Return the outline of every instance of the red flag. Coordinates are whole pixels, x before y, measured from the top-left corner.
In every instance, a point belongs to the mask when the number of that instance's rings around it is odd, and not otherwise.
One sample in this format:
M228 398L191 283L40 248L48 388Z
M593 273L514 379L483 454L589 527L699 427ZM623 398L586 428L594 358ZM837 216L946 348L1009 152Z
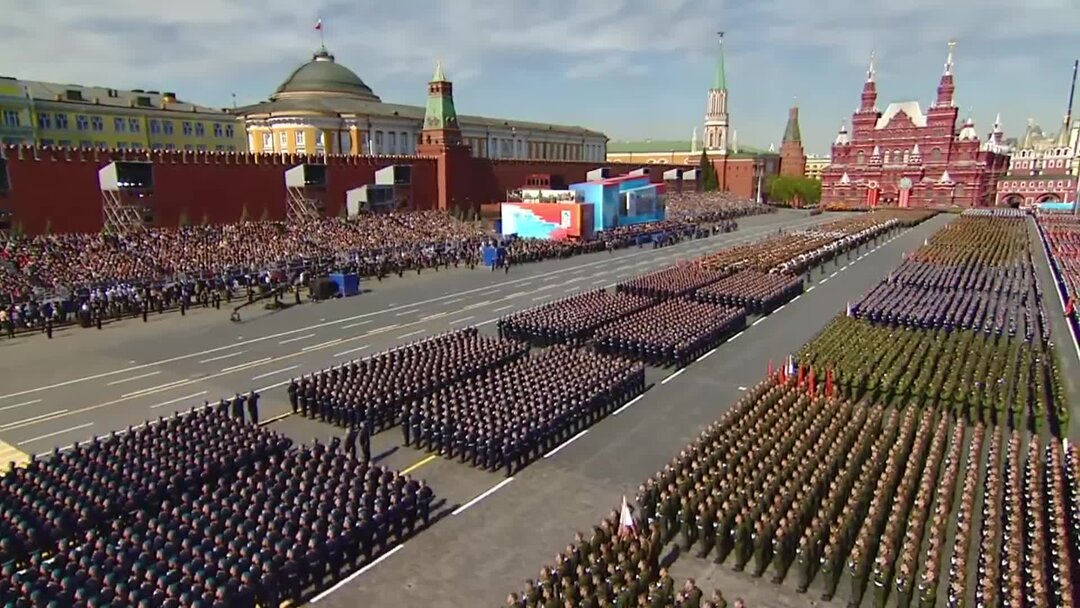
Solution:
M780 384L786 384L788 380L785 367L783 365L780 369L778 376Z
M797 386L801 388L803 386L805 377L804 368L803 366L799 366L798 373Z
M815 374L812 366L809 371L809 390L812 397L816 391L815 378Z
M317 31L321 31L323 26L322 27L322 23L321 18L317 20L317 21L314 29Z
M1066 304L1064 311L1065 316L1068 316L1072 315L1075 309L1075 297L1070 296Z
M767 373L769 377L772 377L774 372L773 361L770 359L768 363Z
M832 379L832 371L829 367L826 372L826 382L825 393L826 397L832 396L832 390L833 386Z

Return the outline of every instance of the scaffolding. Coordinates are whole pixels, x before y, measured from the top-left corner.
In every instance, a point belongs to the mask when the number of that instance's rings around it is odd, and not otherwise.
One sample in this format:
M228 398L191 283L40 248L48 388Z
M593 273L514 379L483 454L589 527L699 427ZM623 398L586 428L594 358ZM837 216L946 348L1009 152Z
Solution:
M147 223L152 220L149 199L153 192L153 163L142 161L119 161L109 163L99 171L99 184L102 196L102 209L103 231L110 234L130 233L145 230Z
M287 220L293 223L303 223L323 217L325 206L322 198L325 193L326 185L326 165L304 163L290 168L285 171L286 199Z

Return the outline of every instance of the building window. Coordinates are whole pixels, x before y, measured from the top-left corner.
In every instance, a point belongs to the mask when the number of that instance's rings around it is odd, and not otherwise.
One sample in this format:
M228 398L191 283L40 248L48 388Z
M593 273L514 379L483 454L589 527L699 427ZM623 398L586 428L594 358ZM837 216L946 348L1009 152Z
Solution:
M38 116L38 125L39 129L48 130L52 129L52 115L49 113L40 113Z
M55 113L56 125L57 130L67 130L69 127L69 121L67 113Z
M234 127L234 126L230 124L225 126L225 137L229 138L233 138L235 136Z
M221 152L225 151L225 146L221 144L217 144L216 146L215 144L215 151Z
M65 139L58 141L59 148L60 147L71 147L72 144L71 140Z
M163 149L163 145L159 143L155 143L151 145L151 149L154 151L159 151Z
M101 132L104 129L103 124L103 118L99 116L91 116L90 119L91 123L91 127L93 131Z
M857 164L861 165L864 164L865 159L865 155L863 151L859 151L857 154Z
M401 132L399 136L400 138L400 146L402 154L411 154L412 151L410 138L407 132Z
M176 147L175 144L166 144L165 149L168 151L175 151Z
M214 123L213 128L214 136L219 138L223 136L223 129L221 123Z
M108 149L108 145L107 142L103 141L98 141L96 142L95 143L95 147L99 149L104 150Z
M128 144L125 142L118 142L115 147L118 150L124 150L126 149Z
M162 120L163 131L165 135L172 135L174 132L174 126L172 120Z
M80 131L84 131L88 129L89 125L89 121L87 115L76 115L76 128Z
M203 152L207 151L207 145L205 144L199 144L195 147L197 151ZM200 124L202 123L198 123L196 124Z
M288 146L288 131L281 131L279 134L279 139L280 147L282 152L286 151Z
M205 136L205 127L203 123L199 122L194 124L195 130L195 134L197 137L201 137Z
M297 147L302 147L306 146L306 133L302 129L298 129L295 133L295 142Z
M388 152L391 154L397 154L397 139L396 132L388 132Z
M41 139L40 141L40 145L44 147L52 147L55 145L55 141L51 139Z
M376 131L375 136L375 148L372 152L377 154L382 152L383 148L383 131Z
M149 126L151 134L159 134L161 130L161 122L157 119L150 119Z
M191 136L193 131L192 127L192 123L188 121L184 121L182 124L182 132L184 136Z
M123 133L125 130L125 122L123 118L119 117L114 117L114 128L115 132L119 133Z
M5 110L3 114L3 122L5 127L20 127L20 118L18 110Z
M194 146L191 144L184 144L184 151L192 151L194 150Z
M931 158L932 162L940 162L942 157L942 153L940 148L934 148L931 153Z
M262 135L262 147L263 151L269 151L273 149L273 142L272 133L268 132L264 132Z
M236 146L234 145L229 145L228 144L227 149L229 152L235 152L236 150Z
M141 133L141 128L140 119L136 118L128 118L128 124L129 132L134 133Z
M80 149L88 149L92 148L92 141L88 140L80 140L79 145Z

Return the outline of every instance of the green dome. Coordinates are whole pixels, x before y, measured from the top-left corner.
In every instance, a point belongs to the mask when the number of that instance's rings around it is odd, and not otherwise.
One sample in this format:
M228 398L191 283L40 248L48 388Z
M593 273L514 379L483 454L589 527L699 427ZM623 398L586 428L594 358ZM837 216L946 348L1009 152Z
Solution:
M283 94L323 93L342 94L373 101L382 101L353 71L335 62L334 56L328 52L325 47L321 47L314 55L312 60L295 70L272 95L270 99L276 99Z

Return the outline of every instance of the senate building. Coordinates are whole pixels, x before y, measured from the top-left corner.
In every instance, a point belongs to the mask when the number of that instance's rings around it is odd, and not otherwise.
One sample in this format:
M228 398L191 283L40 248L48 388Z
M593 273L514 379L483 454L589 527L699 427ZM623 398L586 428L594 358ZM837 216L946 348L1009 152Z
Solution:
M236 113L243 122L247 133L249 151L257 153L316 153L355 155L416 155L426 107L385 102L354 72L337 61L325 47L319 47L310 60L293 71L266 101L237 109ZM477 158L604 162L607 139L604 134L584 128L461 114L459 118L463 141ZM448 81L440 64L436 69L432 82Z

